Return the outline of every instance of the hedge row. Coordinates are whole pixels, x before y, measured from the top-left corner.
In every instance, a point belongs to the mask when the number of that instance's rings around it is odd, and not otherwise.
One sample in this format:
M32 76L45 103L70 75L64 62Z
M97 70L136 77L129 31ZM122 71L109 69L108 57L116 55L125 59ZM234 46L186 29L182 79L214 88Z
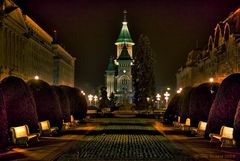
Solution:
M51 86L47 83L41 80L31 80L26 83L21 79L13 76L9 76L1 81L0 86L0 147L0 151L5 150L8 145L8 139L10 136L9 128L26 124L28 125L31 132L37 132L38 128L37 122L40 121L49 120L52 127L53 126L57 126L61 129L63 121L68 122L70 121L70 114L74 115L75 119L81 119L85 117L87 109L87 105L85 97L81 95L78 89L66 86Z
M236 73L231 75L224 79L220 85L216 84L207 83L199 85L198 87L192 88L186 92L186 90L182 93L173 97L173 99L171 100L164 116L164 120L169 123L175 120L177 116L181 116L182 120L188 116L191 120L191 126L197 126L200 120L208 122L205 134L205 138L211 133L220 133L221 126L226 126L233 127L234 131L233 136L236 141L238 146L240 146L240 91L240 74Z

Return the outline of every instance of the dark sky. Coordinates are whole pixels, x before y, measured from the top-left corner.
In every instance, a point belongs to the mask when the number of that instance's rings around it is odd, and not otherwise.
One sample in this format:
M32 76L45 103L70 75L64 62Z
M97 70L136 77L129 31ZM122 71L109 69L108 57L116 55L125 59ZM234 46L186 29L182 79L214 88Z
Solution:
M77 86L81 88L87 88L87 86L99 87L104 84L104 75L109 56L116 56L116 48L114 43L118 36L122 25L123 15L122 13L125 8L128 12L127 19L130 32L135 43L137 43L139 35L143 34L147 35L150 39L155 58L155 64L156 82L157 86L175 86L175 74L178 68L185 63L187 55L196 45L196 39L199 43L199 47L204 47L207 43L209 35L213 33L216 23L224 19L239 6L240 3L236 0L123 0L119 1L115 0L15 0L31 18L32 18L44 29L51 34L55 28L58 32L58 37L61 42L71 54L77 58L76 65L76 77L75 81Z

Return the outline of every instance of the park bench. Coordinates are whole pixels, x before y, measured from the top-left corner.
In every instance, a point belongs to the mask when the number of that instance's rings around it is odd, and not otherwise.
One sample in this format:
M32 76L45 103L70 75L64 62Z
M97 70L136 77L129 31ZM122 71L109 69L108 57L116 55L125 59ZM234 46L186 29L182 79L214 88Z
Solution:
M233 129L232 127L222 126L220 132L220 134L215 134L213 133L209 134L210 139L211 138L210 142L214 142L219 141L221 142L221 147L235 146L233 145L235 145L235 140L233 138Z
M44 121L38 122L39 130L40 130L40 134L41 136L44 135L53 136L51 135L57 134L58 130L58 127L51 127L50 124L49 120Z
M181 122L180 124L181 117L179 115L177 118L177 121L173 121L173 124L175 128L180 128Z
M71 127L71 123L69 122L64 122L64 119L63 122L62 130L66 130L70 128Z
M24 126L12 127L11 126L10 130L12 134L12 142L17 145L26 145L24 146L28 147L28 143L30 140L34 140L38 142L39 133L36 133L30 134L29 129L27 125L22 125Z
M79 120L75 120L74 116L72 114L70 117L70 127L74 127L79 126L80 121Z
M88 109L87 112L87 116L93 116L93 117L97 114L97 110L95 109Z
M190 118L188 118L186 119L184 124L180 124L180 129L184 131L190 131L191 126L190 128L191 122Z
M202 136L205 134L206 126L207 126L207 122L199 121L197 129L196 127L191 127L191 134L195 135Z

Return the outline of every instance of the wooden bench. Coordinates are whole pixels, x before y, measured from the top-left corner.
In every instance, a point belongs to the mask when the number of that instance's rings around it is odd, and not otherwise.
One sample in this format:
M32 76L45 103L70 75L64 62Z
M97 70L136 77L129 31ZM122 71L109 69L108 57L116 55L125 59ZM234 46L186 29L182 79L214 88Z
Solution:
M191 122L190 118L188 118L186 119L184 124L180 124L180 129L184 131L190 131L191 126L190 128L191 124Z
M220 132L220 134L215 134L213 133L209 134L210 139L211 138L210 142L214 142L219 141L221 142L221 147L235 146L233 145L235 145L235 140L233 138L233 129L232 127L222 126Z
M40 134L41 136L44 135L53 136L51 135L57 134L58 130L58 127L51 127L50 124L49 120L44 121L38 122L39 130L40 130Z
M98 110L94 109L89 110L91 109L87 110L87 116L90 117L90 116L95 117L97 113L97 111Z
M205 134L206 126L207 126L207 122L199 121L198 126L197 128L193 127L191 127L191 134L195 135L202 136Z
M180 128L181 122L180 124L181 117L179 115L177 118L177 121L173 121L173 126L176 128Z
M79 126L80 121L79 120L75 120L74 116L72 114L70 117L70 127L75 127Z
M11 126L10 130L12 134L12 142L17 145L26 145L24 146L28 147L28 143L30 140L34 140L38 142L39 141L38 136L39 138L39 133L36 133L30 134L29 129L27 125L22 125L24 126L12 127Z
M70 128L71 127L71 123L69 122L64 122L64 119L63 122L62 130L66 130Z

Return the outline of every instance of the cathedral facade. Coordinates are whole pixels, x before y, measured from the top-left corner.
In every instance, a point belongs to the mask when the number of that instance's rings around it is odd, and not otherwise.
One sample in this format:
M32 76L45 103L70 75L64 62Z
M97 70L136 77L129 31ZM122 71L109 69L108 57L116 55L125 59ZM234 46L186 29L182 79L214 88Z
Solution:
M180 68L179 69L176 75L177 79L177 88L191 86L196 86L203 83L208 82L210 78L213 78L215 82L221 83L223 79L231 74L240 72L240 8L234 12L229 15L226 19L218 23L215 28L213 36L211 34L209 37L208 43L205 49L199 49L199 48L192 50L189 54L185 65Z
M70 55L62 46L58 44L56 40L45 31L35 22L27 15L23 13L21 9L11 0L0 0L0 79L11 75L21 78L26 81L32 79L36 76L52 85L63 85L74 86L74 78L75 58Z
M133 92L132 81L132 71L131 71L133 63L133 54L132 49L135 44L134 43L130 35L128 28L126 18L126 14L122 23L122 27L118 38L115 43L117 49L116 58L110 57L105 76L105 77L108 96L109 98L112 92L117 99L117 103L125 104L128 103L132 103Z

